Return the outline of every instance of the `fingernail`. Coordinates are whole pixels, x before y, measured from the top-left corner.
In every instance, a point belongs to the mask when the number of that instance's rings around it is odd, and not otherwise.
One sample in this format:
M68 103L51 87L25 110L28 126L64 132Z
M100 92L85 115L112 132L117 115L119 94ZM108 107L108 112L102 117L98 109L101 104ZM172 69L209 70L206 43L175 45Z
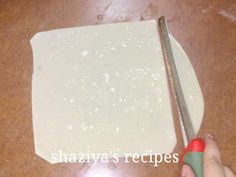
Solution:
M181 177L187 177L188 175L188 166L184 164L182 167L181 173Z
M194 173L191 168L187 165L184 165L182 166L181 177L194 177Z
M214 139L214 138L210 133L206 133L205 135L205 139L206 138Z
M182 168L181 175L181 177L186 177L187 174L185 168Z

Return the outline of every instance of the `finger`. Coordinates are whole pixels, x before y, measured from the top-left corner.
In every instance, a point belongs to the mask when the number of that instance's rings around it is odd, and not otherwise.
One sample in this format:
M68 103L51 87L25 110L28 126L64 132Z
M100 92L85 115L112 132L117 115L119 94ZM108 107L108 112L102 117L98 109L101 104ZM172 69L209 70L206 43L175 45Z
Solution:
M236 176L232 171L231 169L226 166L224 166L224 170L225 170L226 177L236 177Z
M181 177L195 177L195 176L191 168L187 165L183 165L181 172Z
M204 153L204 176L211 177L225 177L225 174L224 167L221 162L220 152L216 143L212 136L213 135L207 134L205 136L205 141L206 145Z
M208 134L205 134L205 141L206 145L204 155L204 159L205 157L204 161L211 161L215 163L216 162L221 163L221 159L220 152L216 143L212 135Z

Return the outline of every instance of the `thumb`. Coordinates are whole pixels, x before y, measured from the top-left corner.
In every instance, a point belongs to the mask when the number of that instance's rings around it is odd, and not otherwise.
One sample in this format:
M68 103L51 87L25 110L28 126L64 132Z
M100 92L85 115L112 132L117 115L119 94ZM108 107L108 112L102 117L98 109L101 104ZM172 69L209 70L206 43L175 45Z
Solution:
M205 137L205 141L206 145L204 153L204 176L211 177L225 177L225 174L224 167L221 161L220 152L216 143L214 139L211 134L206 134Z

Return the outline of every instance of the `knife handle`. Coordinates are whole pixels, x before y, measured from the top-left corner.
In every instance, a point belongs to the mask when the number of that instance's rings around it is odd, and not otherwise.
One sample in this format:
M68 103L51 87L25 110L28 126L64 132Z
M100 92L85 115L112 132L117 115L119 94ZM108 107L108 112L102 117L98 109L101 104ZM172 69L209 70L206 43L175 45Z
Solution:
M187 146L184 151L183 160L184 164L186 164L190 166L193 171L195 175L195 177L204 177L203 172L203 155L205 147L205 142L200 138L196 138L192 140L191 140Z

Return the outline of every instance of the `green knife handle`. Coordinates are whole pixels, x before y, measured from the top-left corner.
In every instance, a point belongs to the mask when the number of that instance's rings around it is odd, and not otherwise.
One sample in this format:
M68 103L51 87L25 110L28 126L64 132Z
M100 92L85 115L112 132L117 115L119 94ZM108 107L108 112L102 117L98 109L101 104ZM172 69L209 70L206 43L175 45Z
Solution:
M193 171L195 175L195 177L204 177L203 168L203 157L205 146L205 145L204 141L200 138L196 138L196 139L191 140L185 150L184 153L183 159L184 163L185 164L189 165Z

